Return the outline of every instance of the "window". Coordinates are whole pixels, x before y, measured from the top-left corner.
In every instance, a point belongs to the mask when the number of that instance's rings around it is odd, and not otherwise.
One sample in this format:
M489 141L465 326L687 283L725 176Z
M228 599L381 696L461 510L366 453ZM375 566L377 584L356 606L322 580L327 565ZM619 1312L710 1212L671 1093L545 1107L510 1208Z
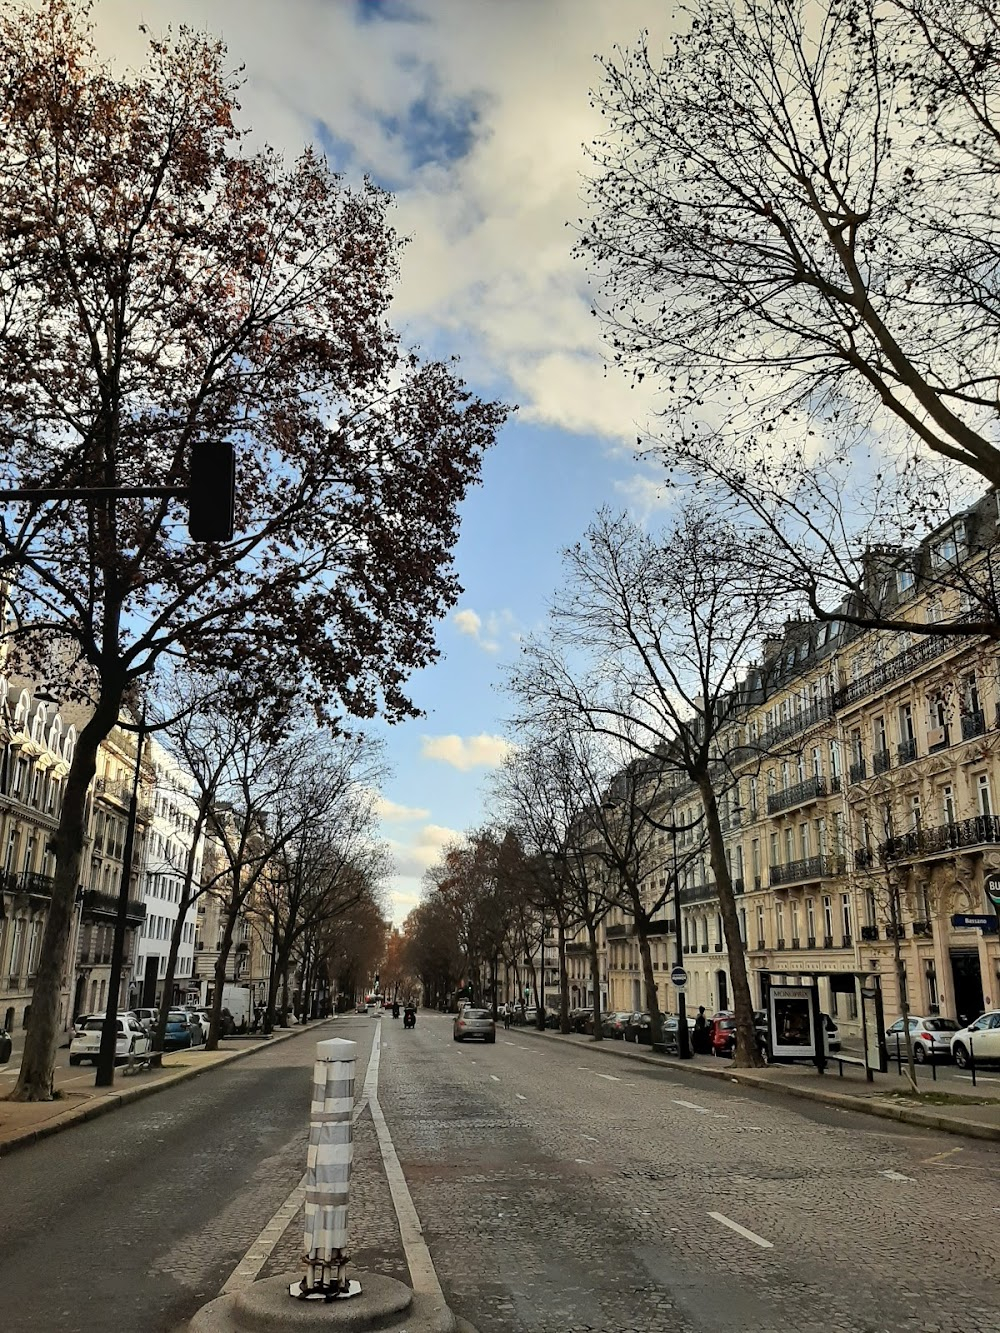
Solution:
M822 760L820 747L814 745L811 752L811 759L812 775L817 778L822 777Z
M841 907L842 921L843 941L846 943L850 941L852 937L852 920L850 895L845 893L841 895Z
M911 831L918 833L921 828L921 807L919 794L914 794L910 799L910 825Z
M804 860L809 858L811 854L810 831L808 822L803 822L799 827L801 858Z
M910 569L900 569L896 571L896 583L897 593L901 596L913 588L915 580L913 571Z
M765 915L763 905L758 905L756 909L757 933L758 940L762 942L765 941Z
M813 897L808 897L805 904L806 908L807 934L810 939L815 939L816 930L815 913L815 901Z
M785 835L784 839L785 845L785 856L786 864L790 864L795 860L794 841L794 829L790 827L785 829Z
M976 713L980 710L981 705L976 675L973 671L962 677L961 685L964 707L964 711L968 714Z
M780 865L779 840L779 836L777 832L770 833L770 865L773 867Z
M792 899L789 904L790 910L790 921L792 938L796 940L799 939L800 931L799 933L800 918L799 905L797 899Z
M776 932L777 938L780 942L784 940L784 925L785 921L783 904L780 901L775 903L775 910Z
M926 624L932 624L939 623L943 618L943 613L940 600L935 598L928 602L926 609Z
M945 785L941 791L941 803L943 819L946 824L953 824L955 821L954 791L952 785Z
M915 733L914 732L912 708L911 704L907 703L899 707L899 728L901 740L904 743L913 741Z
M832 898L829 896L824 896L823 900L824 920L824 934L828 937L832 938L833 932L833 919Z
M829 746L829 757L831 778L836 781L840 776L841 772L840 753L839 743L835 741L830 741Z
M978 775L976 782L977 806L979 814L988 817L992 815L992 803L989 777L986 773Z
M884 716L876 716L873 722L873 727L875 742L875 747L877 752L884 752L887 748L887 739L885 721Z
M754 879L759 881L761 874L760 845L759 838L752 841L752 866Z

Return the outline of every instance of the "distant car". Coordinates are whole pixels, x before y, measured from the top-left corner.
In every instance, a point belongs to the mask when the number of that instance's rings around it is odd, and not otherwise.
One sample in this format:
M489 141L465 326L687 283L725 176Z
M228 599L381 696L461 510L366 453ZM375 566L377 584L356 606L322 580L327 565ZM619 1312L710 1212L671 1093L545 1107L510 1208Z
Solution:
M905 1053L905 1022L908 1022L915 1063L922 1064L933 1057L934 1061L947 1061L951 1059L951 1048L952 1038L960 1029L959 1023L953 1019L936 1016L921 1017L910 1015L907 1020L901 1018L887 1028L885 1036L887 1052L891 1058L896 1055L897 1039L901 1054Z
M457 1043L472 1038L478 1038L487 1043L494 1044L496 1039L496 1027L490 1011L469 1006L456 1016L453 1026L453 1038Z
M367 1015L368 1009L367 1004L361 1000L356 1006L356 1013Z
M144 1007L142 1008L136 1008L130 1011L148 1032L152 1033L155 1029L158 1020L159 1010L155 1008Z
M117 1027L115 1058L123 1061L131 1055L143 1055L151 1049L151 1040L144 1027L131 1015L122 1015L113 1020ZM70 1065L79 1065L85 1060L96 1061L99 1055L102 1036L106 1019L102 1016L87 1019L82 1032L71 1041L69 1061Z
M651 1022L649 1013L644 1011L634 1011L628 1016L623 1039L634 1044L645 1044L650 1045L652 1041Z
M625 1038L626 1027L631 1015L628 1011L616 1011L604 1015L602 1019L602 1032L605 1037L622 1040Z
M951 1038L951 1054L959 1068L966 1069L973 1058L976 1063L992 1063L1000 1061L1000 1010L991 1010L983 1014L973 1022L955 1033Z
M592 1010L585 1007L579 1006L569 1010L569 1022L571 1031L577 1033L584 1033L586 1030L586 1024L589 1017L592 1022Z
M192 1018L199 1024L202 1032L202 1042L207 1043L210 1031L211 1023L211 1016L209 1012L204 1010L192 1010L191 1013Z
M735 1016L726 1012L720 1012L712 1017L709 1022L709 1040L710 1052L713 1056L720 1057L730 1056L734 1051L736 1040L736 1023Z
M6 1029L0 1027L0 1065L6 1064L10 1061L12 1053L12 1037Z
M164 1050L168 1051L191 1048L195 1043L190 1018L186 1010L173 1009L168 1012L164 1042Z

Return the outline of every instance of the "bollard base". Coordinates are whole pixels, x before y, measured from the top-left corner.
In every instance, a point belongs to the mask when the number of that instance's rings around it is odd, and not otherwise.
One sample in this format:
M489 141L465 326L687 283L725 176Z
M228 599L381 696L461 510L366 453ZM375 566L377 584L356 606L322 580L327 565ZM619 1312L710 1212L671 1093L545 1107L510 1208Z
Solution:
M289 1287L289 1295L298 1300L317 1301L329 1302L339 1300L345 1300L360 1295L362 1290L360 1282L356 1280L348 1280L347 1289L342 1291L328 1293L321 1291L303 1292L303 1278L298 1282L292 1282Z
M188 1333L293 1333L311 1330L330 1330L334 1333L363 1333L368 1330L384 1330L388 1333L475 1333L463 1322L457 1321L450 1311L415 1295L411 1289L400 1282L377 1273L361 1273L361 1294L348 1300L316 1301L289 1299L289 1294L301 1281L300 1274L287 1274L253 1283L241 1291L215 1299L198 1311L188 1326Z

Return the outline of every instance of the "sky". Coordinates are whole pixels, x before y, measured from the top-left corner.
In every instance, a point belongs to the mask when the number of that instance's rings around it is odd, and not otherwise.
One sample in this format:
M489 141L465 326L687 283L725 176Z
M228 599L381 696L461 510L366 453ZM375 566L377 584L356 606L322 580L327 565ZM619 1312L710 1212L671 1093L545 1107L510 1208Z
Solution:
M586 272L571 253L588 161L583 146L601 131L587 93L601 78L595 55L632 42L644 26L655 35L670 7L652 0L188 0L95 0L97 45L120 60L140 64L148 32L182 22L224 37L234 66L245 66L242 123L289 157L312 142L349 181L368 174L395 195L394 226L408 237L393 317L408 343L434 356L457 354L472 390L519 406L484 465L483 482L465 502L455 565L465 592L436 635L441 659L411 679L412 696L424 716L383 731L391 773L379 801L383 832L395 858L390 907L397 925L420 899L422 876L447 844L484 819L483 785L506 751L502 667L516 658L520 637L544 628L547 604L560 580L560 551L580 537L597 507L608 503L647 518L663 500L656 473L632 457L635 436L656 404L606 367Z

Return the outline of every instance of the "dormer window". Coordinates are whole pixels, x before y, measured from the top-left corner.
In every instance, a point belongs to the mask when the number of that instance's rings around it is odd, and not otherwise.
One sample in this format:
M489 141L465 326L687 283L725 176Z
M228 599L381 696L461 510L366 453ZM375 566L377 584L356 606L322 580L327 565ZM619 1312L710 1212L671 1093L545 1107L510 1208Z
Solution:
M949 533L935 544L932 549L932 562L938 567L956 563L959 557L965 553L966 539L966 526L964 520L959 520L954 524Z
M902 595L909 591L914 587L915 579L914 572L910 569L900 569L896 571L896 586L898 595Z

